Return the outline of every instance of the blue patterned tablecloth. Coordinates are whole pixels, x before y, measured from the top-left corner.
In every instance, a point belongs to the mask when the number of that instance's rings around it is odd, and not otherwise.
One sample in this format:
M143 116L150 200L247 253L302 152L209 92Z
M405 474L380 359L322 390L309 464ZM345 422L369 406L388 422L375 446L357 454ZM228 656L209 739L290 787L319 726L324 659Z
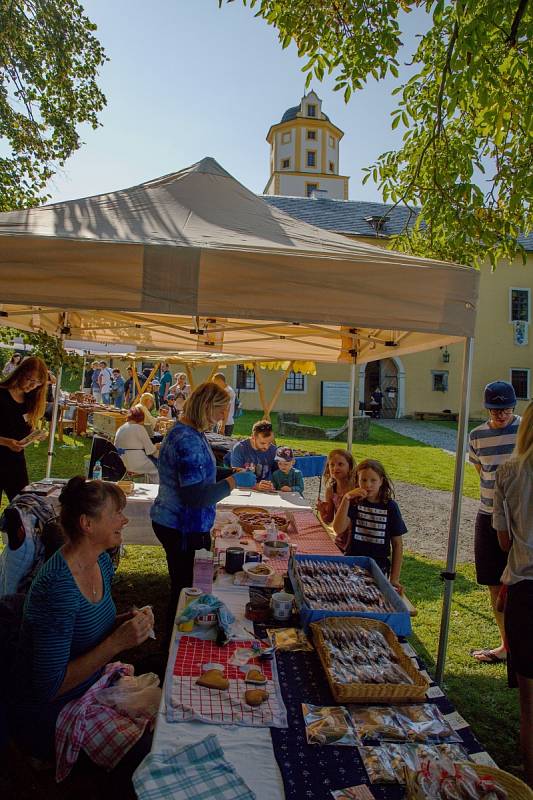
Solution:
M370 782L356 747L317 746L307 744L301 706L303 702L319 705L335 705L327 683L317 654L313 652L277 653L277 659L279 680L288 716L288 730L272 729L271 733L275 754L284 782L286 800L332 800L331 790ZM464 720L458 714L454 726L461 737L464 748L471 754L480 753L480 761L486 759L487 755ZM377 799L384 800L399 800L404 797L404 788L397 785L386 786L374 784L369 787ZM455 712L454 706L433 683L429 694L439 695L427 701L436 703L443 715L449 715ZM415 656L409 645L405 645L410 655ZM423 664L416 658L417 665L424 670Z

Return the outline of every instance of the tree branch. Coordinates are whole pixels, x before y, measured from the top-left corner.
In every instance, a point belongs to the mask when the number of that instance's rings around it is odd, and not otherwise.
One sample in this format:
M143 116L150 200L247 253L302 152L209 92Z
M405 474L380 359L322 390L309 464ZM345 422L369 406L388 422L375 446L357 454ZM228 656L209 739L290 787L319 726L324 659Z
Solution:
M508 44L512 47L516 47L518 30L521 21L530 0L520 0L519 4L514 17L508 39L507 40Z
M447 76L450 70L452 54L458 37L459 25L458 20L455 20L452 35L449 42L446 54L446 59L443 68L437 99L437 116L436 135L438 136L442 130L442 104Z

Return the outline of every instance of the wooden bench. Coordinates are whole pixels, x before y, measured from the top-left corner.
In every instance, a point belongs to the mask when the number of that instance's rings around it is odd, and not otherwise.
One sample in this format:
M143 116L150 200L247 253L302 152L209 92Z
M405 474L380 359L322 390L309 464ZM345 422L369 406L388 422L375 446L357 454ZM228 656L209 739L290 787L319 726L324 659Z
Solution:
M452 421L456 422L458 419L458 413L450 412L430 412L414 411L414 419L432 421L440 421L438 420Z

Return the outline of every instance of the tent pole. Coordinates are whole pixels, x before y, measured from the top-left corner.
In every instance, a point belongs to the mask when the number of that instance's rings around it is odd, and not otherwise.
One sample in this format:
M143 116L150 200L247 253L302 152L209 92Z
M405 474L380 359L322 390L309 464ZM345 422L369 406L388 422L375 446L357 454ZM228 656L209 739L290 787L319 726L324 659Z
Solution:
M291 361L288 366L280 377L270 400L267 407L268 418L270 418L270 414L272 411L278 399L284 384L290 372L293 368L293 362Z
M354 414L355 396L356 362L353 362L350 367L350 392L349 399L348 420L347 443L347 449L350 453L352 451L353 439Z
M49 478L51 474L52 461L54 454L55 436L58 412L62 373L63 367L60 363L56 380L56 386L55 390L52 415L50 423L50 429L49 434L47 460L45 477Z
M185 369L191 391L192 392L195 388L195 384L193 374L193 372L189 364L185 364Z
M264 387L262 380L262 377L260 373L260 368L258 362L253 362L254 366L254 372L256 379L259 395L260 401L264 415L264 419L270 420L270 416L267 405L265 396Z
M452 598L454 585L461 511L462 493L468 432L468 415L470 404L470 398L473 346L473 338L465 338L464 346L461 396L457 440L457 445L452 502L450 516L446 571L440 574L444 582L444 593L435 680L437 684L441 684L443 680L448 640Z
M82 392L84 388L84 383L86 364L86 355L84 355L83 359L81 375L80 390L80 392Z

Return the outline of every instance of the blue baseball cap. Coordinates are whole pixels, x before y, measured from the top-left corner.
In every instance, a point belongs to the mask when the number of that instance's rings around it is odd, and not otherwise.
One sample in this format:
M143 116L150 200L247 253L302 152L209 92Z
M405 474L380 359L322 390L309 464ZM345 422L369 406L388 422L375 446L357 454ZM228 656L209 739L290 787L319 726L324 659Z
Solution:
M488 409L499 409L514 408L517 402L514 388L509 382L503 381L495 381L490 383L485 387L484 394L484 406Z

